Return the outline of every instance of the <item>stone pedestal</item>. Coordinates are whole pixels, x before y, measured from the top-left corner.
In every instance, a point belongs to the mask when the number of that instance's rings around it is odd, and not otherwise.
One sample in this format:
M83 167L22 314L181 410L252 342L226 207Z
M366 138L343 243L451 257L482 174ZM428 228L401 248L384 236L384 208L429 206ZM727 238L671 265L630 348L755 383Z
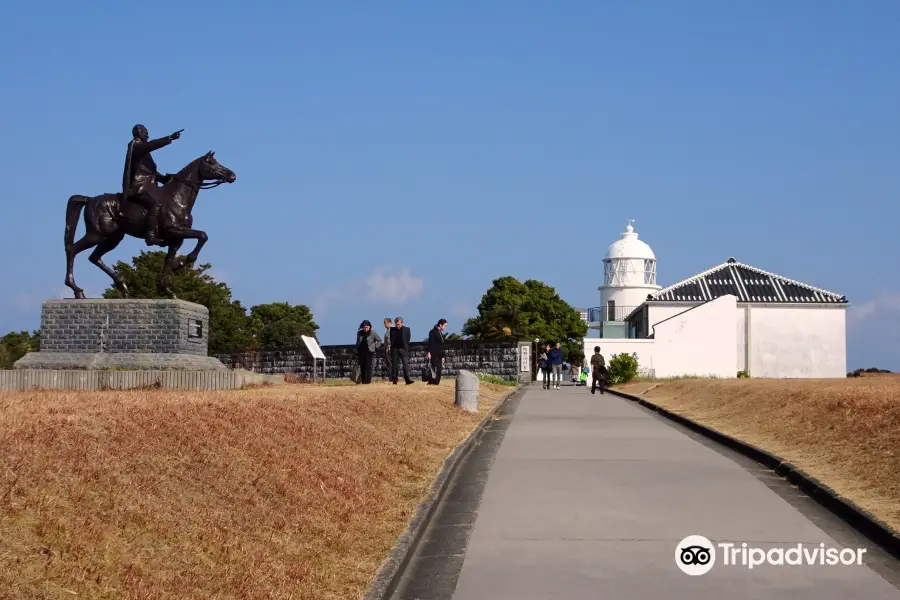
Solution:
M203 305L177 300L148 300L66 299L45 301L42 308L40 351L27 354L13 365L15 369L162 370L228 370L222 362L208 355L209 312Z

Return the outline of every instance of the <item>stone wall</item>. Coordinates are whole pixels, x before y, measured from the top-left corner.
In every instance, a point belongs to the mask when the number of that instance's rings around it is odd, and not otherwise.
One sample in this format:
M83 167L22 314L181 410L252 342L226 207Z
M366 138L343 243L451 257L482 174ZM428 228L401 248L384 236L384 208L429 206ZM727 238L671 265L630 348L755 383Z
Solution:
M122 369L127 370L178 370L185 371L226 370L221 362L208 355L209 316L207 307L181 300L147 299L66 299L45 301L42 308L40 350L27 354L14 364L15 369L86 370Z
M518 342L454 341L445 343L446 357L443 376L455 376L460 369L495 375L511 381L518 379L519 355ZM229 368L240 368L259 373L292 373L302 377L312 378L313 360L305 349L297 351L265 351L218 354L213 355ZM323 352L326 356L326 377L332 379L349 378L352 366L357 362L354 346L350 345L322 346ZM410 360L410 378L419 381L426 364L426 343L411 343ZM373 378L377 379L387 376L384 364L383 352L379 351L374 360ZM321 360L316 372L321 376Z
M40 352L164 353L207 356L209 319L208 309L202 305L178 300L148 300L67 299L45 301L42 306Z

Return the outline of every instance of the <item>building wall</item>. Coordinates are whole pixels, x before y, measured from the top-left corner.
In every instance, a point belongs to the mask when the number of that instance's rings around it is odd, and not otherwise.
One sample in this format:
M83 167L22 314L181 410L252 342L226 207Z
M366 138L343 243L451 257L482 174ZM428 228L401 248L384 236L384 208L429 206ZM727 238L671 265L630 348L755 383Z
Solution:
M747 371L747 330L746 325L747 321L748 309L748 305L740 305L736 308L735 317L736 333L737 337L736 342L736 347L737 371Z
M695 302L689 303L680 303L660 305L654 303L648 306L648 335L653 335L654 331L653 327L658 323L681 313L700 304L699 302Z
M847 372L846 357L846 311L844 306L799 306L785 307L758 305L749 305L749 376L760 378L844 378Z
M846 312L844 306L822 305L781 306L768 304L740 304L735 306L733 317L735 336L735 371L747 371L751 377L769 378L820 377L846 377ZM649 305L650 334L653 327L665 319L681 313L699 303L676 303L678 304ZM657 366L668 356L664 350L657 350L655 357ZM657 373L668 371L668 367L663 364L663 370Z
M608 364L613 355L623 353L630 354L635 353L638 357L639 368L642 375L652 376L654 368L654 340L646 339L618 339L596 338L584 338L584 353L588 360L593 355L595 346L600 346L602 354Z
M737 373L737 330L734 324L737 307L735 296L727 295L684 311L664 321L655 323L655 346L653 351L655 376L659 378L681 376L735 378Z

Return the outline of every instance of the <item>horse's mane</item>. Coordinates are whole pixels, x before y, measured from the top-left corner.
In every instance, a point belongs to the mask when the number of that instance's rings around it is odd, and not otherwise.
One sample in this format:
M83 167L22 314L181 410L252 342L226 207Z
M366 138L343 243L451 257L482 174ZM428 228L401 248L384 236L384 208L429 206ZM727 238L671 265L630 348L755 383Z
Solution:
M183 182L191 170L197 170L197 164L205 159L213 152L211 151L194 159L188 163L174 175ZM174 178L163 186L164 189L176 183L177 183Z
M206 158L210 154L208 153L194 159L185 165L181 170L176 173L179 175L183 175L195 167L196 163L198 163Z

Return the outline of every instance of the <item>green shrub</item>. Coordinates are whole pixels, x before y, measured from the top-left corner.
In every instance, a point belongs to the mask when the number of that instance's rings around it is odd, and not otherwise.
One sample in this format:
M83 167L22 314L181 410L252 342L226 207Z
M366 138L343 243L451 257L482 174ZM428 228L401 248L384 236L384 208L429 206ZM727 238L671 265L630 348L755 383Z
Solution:
M519 383L514 380L508 380L503 378L496 375L484 373L476 373L477 377L483 382L508 386L515 386Z
M617 385L627 383L633 380L637 376L639 367L638 358L636 353L628 354L622 353L620 354L615 354L611 357L607 366L607 385Z
M740 378L749 378L749 374L746 371L742 370L737 373L737 377Z

